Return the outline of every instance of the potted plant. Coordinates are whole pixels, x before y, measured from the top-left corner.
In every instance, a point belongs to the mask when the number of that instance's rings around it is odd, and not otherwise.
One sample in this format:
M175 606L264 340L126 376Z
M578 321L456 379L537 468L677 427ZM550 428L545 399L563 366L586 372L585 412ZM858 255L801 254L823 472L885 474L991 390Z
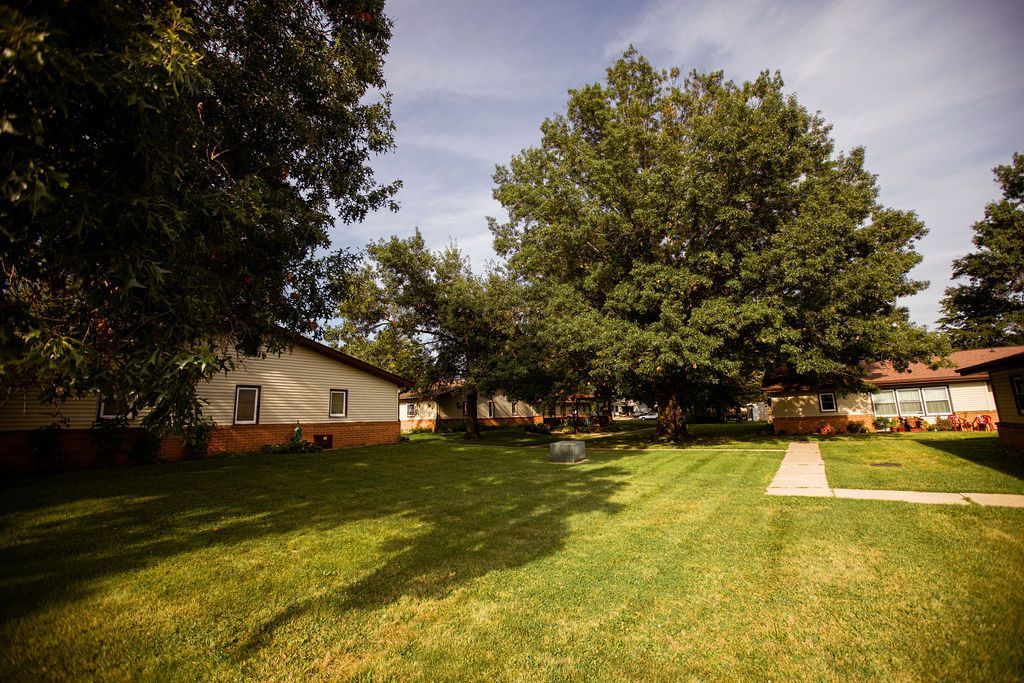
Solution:
M892 422L889 418L881 417L874 418L873 425L877 432L888 432L892 427Z

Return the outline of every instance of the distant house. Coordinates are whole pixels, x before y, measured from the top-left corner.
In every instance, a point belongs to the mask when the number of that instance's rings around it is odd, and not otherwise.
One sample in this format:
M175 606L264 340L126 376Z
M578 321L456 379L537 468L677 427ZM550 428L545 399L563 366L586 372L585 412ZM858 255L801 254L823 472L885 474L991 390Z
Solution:
M987 371L959 373L958 369L1007 358L1024 351L1024 346L956 351L949 358L956 367L932 369L926 364L911 364L907 372L898 372L890 364L876 364L867 368L866 381L878 387L878 393L843 393L830 386L805 386L777 378L769 378L762 388L771 400L771 412L775 433L794 434L811 433L826 424L841 432L853 421L872 429L876 417L894 418L915 417L931 422L954 414L969 421L984 415L998 421L997 407Z
M402 431L410 431L414 429L438 429L447 425L452 426L463 423L468 411L465 388L457 386L444 391L432 399L415 392L403 392L399 397L399 413ZM538 424L543 421L541 414L530 404L512 400L500 393L493 396L477 396L477 413L480 425L483 429L517 425Z
M978 373L987 373L993 392L998 415L999 442L1006 446L1024 449L1024 350L1017 353L997 359L992 359L972 365L968 365L958 369L958 373L965 375L974 375Z
M216 423L209 444L210 452L255 450L265 444L282 443L290 439L298 422L302 427L304 440L314 440L332 448L398 443L401 428L396 417L399 389L410 384L407 380L324 345L298 336L291 349L280 355L243 359L235 371L218 375L197 388L199 397L207 402L202 414ZM0 471L34 471L38 465L32 443L32 434L43 426L63 424L58 431L62 446L62 469L96 465L97 442L105 422L120 417L118 407L99 395L54 406L42 404L27 392L12 396L0 406ZM159 446L162 460L183 458L180 439L165 439ZM129 418L129 442L140 434L138 418Z

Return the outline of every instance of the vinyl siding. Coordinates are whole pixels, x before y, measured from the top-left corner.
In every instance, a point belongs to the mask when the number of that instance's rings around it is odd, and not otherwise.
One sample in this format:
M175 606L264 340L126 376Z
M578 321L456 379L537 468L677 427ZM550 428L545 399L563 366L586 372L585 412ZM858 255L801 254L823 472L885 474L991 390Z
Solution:
M208 401L203 414L222 426L233 424L235 388L239 385L261 385L259 424L293 424L297 420L303 423L327 423L395 421L398 409L398 389L395 384L308 349L297 346L281 355L246 359L235 372L219 375L198 389L200 397ZM330 389L348 390L346 417L329 417Z
M37 395L19 393L12 396L0 406L0 431L34 429L52 424L62 417L69 419L67 427L73 429L89 429L97 418L98 408L98 398L92 397L67 401L57 407L39 403Z
M532 405L519 401L517 408L517 414L513 417L511 402L504 394L498 394L493 397L478 396L477 407L478 418L488 418L488 402L493 400L495 404L494 418L527 417L532 417L539 414ZM464 417L458 403L465 401L465 394L451 393L440 397L437 402L438 416L442 419L460 419Z
M435 419L437 416L437 403L429 400L401 400L399 407L399 418L403 420L413 419L414 420ZM412 404L416 406L415 415L410 417L406 413L408 404Z
M1011 377L1024 376L1024 367L1018 370L991 372L991 381L995 396L995 402L998 409L999 421L1013 424L1024 425L1024 416L1019 414L1011 386Z
M395 422L398 409L398 387L390 382L303 347L295 347L291 352L265 358L248 358L233 372L219 375L199 388L199 397L209 402L203 407L203 415L222 427L233 424L235 385L261 385L259 424L330 423L361 422ZM55 411L68 418L72 429L89 429L97 417L98 399L94 397L66 402L56 408L44 405L23 395L15 395L0 407L0 430L16 430L33 429L53 423L56 419ZM347 417L329 417L330 389L348 390Z
M842 415L872 415L873 411L870 394L860 393L841 395L836 393L837 411L823 412L819 410L818 392L811 394L807 394L773 397L771 404L772 415L776 417L822 417Z
M977 411L996 410L996 405L988 381L975 381L948 385L954 411Z

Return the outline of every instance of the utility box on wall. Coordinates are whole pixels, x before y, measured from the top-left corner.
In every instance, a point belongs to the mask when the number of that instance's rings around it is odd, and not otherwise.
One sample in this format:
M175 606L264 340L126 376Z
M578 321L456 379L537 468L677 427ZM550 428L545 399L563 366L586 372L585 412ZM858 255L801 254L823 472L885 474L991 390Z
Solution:
M558 441L550 444L549 451L549 461L551 462L572 464L580 462L586 459L585 452L585 443L582 441Z

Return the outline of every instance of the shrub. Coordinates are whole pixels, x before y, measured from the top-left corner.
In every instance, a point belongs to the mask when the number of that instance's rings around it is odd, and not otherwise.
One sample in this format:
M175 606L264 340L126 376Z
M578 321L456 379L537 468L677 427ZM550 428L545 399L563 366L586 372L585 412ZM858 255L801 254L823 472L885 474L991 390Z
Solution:
M305 441L290 441L283 444L269 444L262 446L261 452L271 454L311 453L320 452L324 449L313 442Z
M952 431L954 428L953 422L946 418L940 418L935 421L934 428L935 431Z
M893 421L889 418L882 417L878 417L874 419L873 424L876 430L882 430L890 428L893 426Z
M194 424L187 428L183 435L183 450L186 457L196 459L203 458L207 456L209 452L209 443L215 427L214 423L210 420L207 420Z
M846 427L847 432L854 434L860 434L869 432L867 426L859 422L851 421Z
M55 422L35 429L28 435L28 445L41 471L52 471L57 470L61 455L61 431L64 425L59 422Z
M523 431L530 433L538 434L547 435L551 433L551 428L549 425L541 423L543 424L531 424L523 427Z
M142 428L137 431L136 438L128 454L129 460L134 463L139 464L147 464L156 462L159 456L161 443L160 437L150 429Z
M454 420L452 421L446 421L439 424L437 431L441 433L455 433L465 431L465 420Z
M821 435L831 435L835 433L835 429L828 423L823 423L817 428L816 432Z

